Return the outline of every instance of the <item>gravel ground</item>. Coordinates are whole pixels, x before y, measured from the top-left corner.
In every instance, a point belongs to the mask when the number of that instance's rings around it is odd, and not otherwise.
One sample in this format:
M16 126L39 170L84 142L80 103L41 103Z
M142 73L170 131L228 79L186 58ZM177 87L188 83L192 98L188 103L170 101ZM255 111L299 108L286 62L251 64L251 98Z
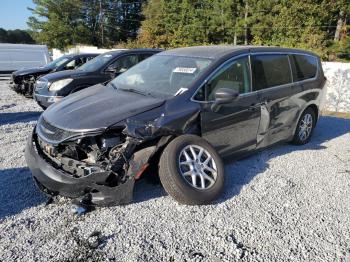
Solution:
M6 82L0 82L0 253L0 261L149 261L217 261L221 260L266 261L284 260L301 261L350 261L350 120L328 117L321 118L310 144L300 147L283 144L253 155L248 158L226 165L227 182L224 195L215 204L207 206L190 206L179 205L166 194L160 185L154 185L141 181L135 186L135 202L129 205L98 209L82 216L72 215L70 200L59 198L49 205L45 205L47 200L34 186L23 156L26 139L41 111L33 100L24 98L9 89Z

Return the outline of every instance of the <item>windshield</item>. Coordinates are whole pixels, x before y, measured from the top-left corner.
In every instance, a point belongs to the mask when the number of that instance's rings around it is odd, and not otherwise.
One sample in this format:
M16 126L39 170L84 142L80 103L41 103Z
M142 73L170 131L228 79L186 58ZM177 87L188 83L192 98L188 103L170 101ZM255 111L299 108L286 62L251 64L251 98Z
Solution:
M193 83L210 64L212 60L204 58L185 57L177 56L157 55L151 57L136 65L116 78L111 83L112 85L119 89L151 95L157 97L169 97L178 95L187 91L189 86Z
M57 68L71 59L70 57L63 56L59 58L54 60L46 65L44 66L47 67L56 69Z
M80 70L88 72L93 72L99 69L103 66L107 64L112 58L113 60L113 55L111 54L105 53L107 54L102 54L89 61L83 65L78 68L78 70Z

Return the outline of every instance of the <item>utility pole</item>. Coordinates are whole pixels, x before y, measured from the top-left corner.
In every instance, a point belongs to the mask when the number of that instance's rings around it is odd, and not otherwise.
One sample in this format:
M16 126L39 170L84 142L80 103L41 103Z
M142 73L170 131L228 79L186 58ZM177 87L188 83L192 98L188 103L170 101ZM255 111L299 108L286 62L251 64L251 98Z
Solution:
M248 0L246 0L245 3L245 13L244 22L245 38L245 45L249 44L248 43L248 20L247 22L248 18L248 14L249 8Z
M102 0L100 0L100 15L99 13L100 19L101 35L101 43L103 47L104 45L104 14L102 6Z

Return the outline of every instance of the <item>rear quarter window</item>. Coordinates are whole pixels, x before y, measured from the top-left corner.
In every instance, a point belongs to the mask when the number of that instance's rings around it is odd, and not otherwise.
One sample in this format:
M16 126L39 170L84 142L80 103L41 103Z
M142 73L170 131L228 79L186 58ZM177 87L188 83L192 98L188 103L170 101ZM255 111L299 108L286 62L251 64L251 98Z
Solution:
M317 67L318 61L316 57L307 55L291 55L291 61L293 72L293 77L294 81L302 81L308 79L314 78L316 76L317 72Z
M268 55L262 54L264 55L254 55L251 57L253 81L253 90L256 91L272 87L291 83L292 81L290 67L287 55L283 55L275 54Z

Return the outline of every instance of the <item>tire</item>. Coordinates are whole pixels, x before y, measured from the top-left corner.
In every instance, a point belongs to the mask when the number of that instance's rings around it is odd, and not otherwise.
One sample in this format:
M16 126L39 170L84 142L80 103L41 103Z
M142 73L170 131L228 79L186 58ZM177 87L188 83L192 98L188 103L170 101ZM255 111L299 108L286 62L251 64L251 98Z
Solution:
M210 144L200 137L193 135L184 135L176 138L168 144L161 156L159 164L159 174L160 180L166 192L178 202L182 204L193 205L202 205L212 203L221 193L224 186L224 166L222 160L214 148ZM200 149L203 149L202 157L200 161L196 162L192 160L196 158L191 152L191 148L199 155ZM217 172L212 172L204 168L205 166L205 159L211 159L207 156L210 155L212 160L209 160L207 167ZM192 173L195 172L195 180L189 175L182 175L185 173ZM201 177L205 177L204 182L204 189ZM188 152L186 159L184 151ZM187 157L192 158L189 162ZM197 187L193 185L194 181ZM180 161L184 163L180 165Z
M38 104L44 111L48 108L40 104Z
M296 145L302 145L307 144L310 140L312 136L316 122L316 116L314 110L311 108L307 108L302 114L298 122L295 133L293 138L292 143ZM304 135L302 135L302 130L300 129L304 129Z

